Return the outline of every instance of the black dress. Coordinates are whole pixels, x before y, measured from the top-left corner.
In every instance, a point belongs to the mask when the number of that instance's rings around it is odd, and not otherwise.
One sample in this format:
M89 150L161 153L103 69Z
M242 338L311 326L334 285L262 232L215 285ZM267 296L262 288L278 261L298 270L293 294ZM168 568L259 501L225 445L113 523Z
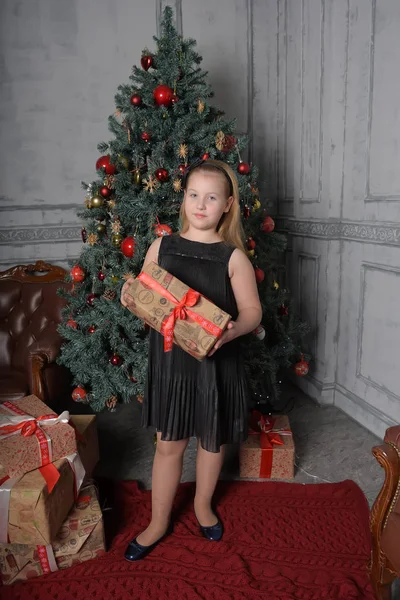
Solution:
M174 441L196 436L205 450L218 453L221 444L245 441L247 435L248 392L240 349L240 337L224 345L214 355L200 362L174 344L172 352L164 353L164 338L152 328L150 334L148 372L142 415L142 426L154 426L161 433L163 440ZM178 235L162 237L158 260L160 266L189 286L202 294L236 319L238 312L228 272L228 264L234 248L223 242L209 244L188 240Z

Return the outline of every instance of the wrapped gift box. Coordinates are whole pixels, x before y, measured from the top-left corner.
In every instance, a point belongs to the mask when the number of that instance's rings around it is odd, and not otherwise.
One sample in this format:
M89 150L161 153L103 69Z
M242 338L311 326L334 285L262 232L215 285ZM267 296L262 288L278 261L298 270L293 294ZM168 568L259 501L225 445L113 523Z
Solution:
M169 351L174 343L199 360L203 360L211 350L230 321L231 317L200 294L191 289L186 285L153 262L147 265L128 289L134 304L130 309L134 314L144 320L147 324L161 333L164 337L164 350Z
M81 459L86 475L86 479L90 478L99 459L99 451L97 430L96 419L96 415L70 415L70 423L75 430L76 434L76 441L78 453Z
M51 423L52 419L56 419L58 415L33 394L24 398L8 403L0 404L0 479L6 476L13 477L26 473L74 453L77 451L76 437L74 429L68 423L69 413L64 413L60 416L61 422ZM9 428L22 427L11 434ZM49 419L38 419L44 416Z
M3 583L7 585L59 569L63 569L99 556L105 553L104 531L101 511L94 486L82 488L77 500L54 540L50 546L38 546L18 544L6 544L0 545L0 570Z
M252 418L248 439L240 445L240 477L244 479L293 479L294 473L295 448L288 417L284 415L278 415L266 420L265 431L261 430L254 418Z
M82 464L77 454L70 457L61 459L46 467L28 472L10 486L8 478L2 484L3 488L0 495L0 521L2 525L8 533L8 539L11 543L41 545L47 545L54 539L74 502L75 496L82 483L84 475ZM6 505L4 503L7 493L4 488L8 486L11 487ZM1 541L6 541L5 536L1 535Z

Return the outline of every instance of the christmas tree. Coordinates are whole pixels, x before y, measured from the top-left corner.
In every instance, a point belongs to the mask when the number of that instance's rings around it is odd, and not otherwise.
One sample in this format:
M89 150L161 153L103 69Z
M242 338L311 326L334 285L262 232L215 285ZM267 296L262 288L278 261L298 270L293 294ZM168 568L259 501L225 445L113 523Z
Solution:
M300 341L306 330L292 310L288 292L282 285L282 257L287 239L274 231L275 224L259 194L257 186L257 168L241 159L247 144L247 137L235 135L235 121L224 118L224 113L211 105L212 91L207 82L207 73L200 69L201 58L195 51L196 41L179 36L172 22L172 11L168 6L164 12L160 38L155 38L156 52L144 51L138 67L134 65L129 83L120 86L115 97L116 111L109 119L109 127L114 139L98 144L97 179L89 184L83 183L86 194L85 206L79 215L84 221L82 236L84 244L78 263L71 268L72 291L64 294L68 301L60 331L65 340L59 361L71 370L76 387L72 395L75 400L88 402L95 411L114 407L117 402L127 402L142 394L146 377L148 328L120 304L120 290L125 280L139 273L148 247L156 237L179 231L179 209L183 197L182 180L186 167L198 159L214 158L227 162L237 172L248 255L253 263L264 313L262 326L244 339L248 377L254 397L272 404L278 393L277 374L280 369L294 364L299 375L304 374L308 365L301 357Z

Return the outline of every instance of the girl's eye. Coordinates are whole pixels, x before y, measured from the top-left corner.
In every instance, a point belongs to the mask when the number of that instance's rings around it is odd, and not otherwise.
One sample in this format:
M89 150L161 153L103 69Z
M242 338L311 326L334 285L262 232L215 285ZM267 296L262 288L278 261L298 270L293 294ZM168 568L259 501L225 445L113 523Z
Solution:
M210 196L210 197L211 200L215 200L216 199L215 196Z
M192 193L191 195L190 193L190 197L196 197L196 194Z

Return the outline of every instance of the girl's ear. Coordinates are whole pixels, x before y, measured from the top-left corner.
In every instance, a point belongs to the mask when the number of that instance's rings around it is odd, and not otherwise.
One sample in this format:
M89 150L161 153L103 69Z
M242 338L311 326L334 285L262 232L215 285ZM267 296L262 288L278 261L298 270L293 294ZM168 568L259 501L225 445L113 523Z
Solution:
M225 213L228 213L232 205L234 200L233 196L230 196L227 201L227 204L225 209L224 210Z

